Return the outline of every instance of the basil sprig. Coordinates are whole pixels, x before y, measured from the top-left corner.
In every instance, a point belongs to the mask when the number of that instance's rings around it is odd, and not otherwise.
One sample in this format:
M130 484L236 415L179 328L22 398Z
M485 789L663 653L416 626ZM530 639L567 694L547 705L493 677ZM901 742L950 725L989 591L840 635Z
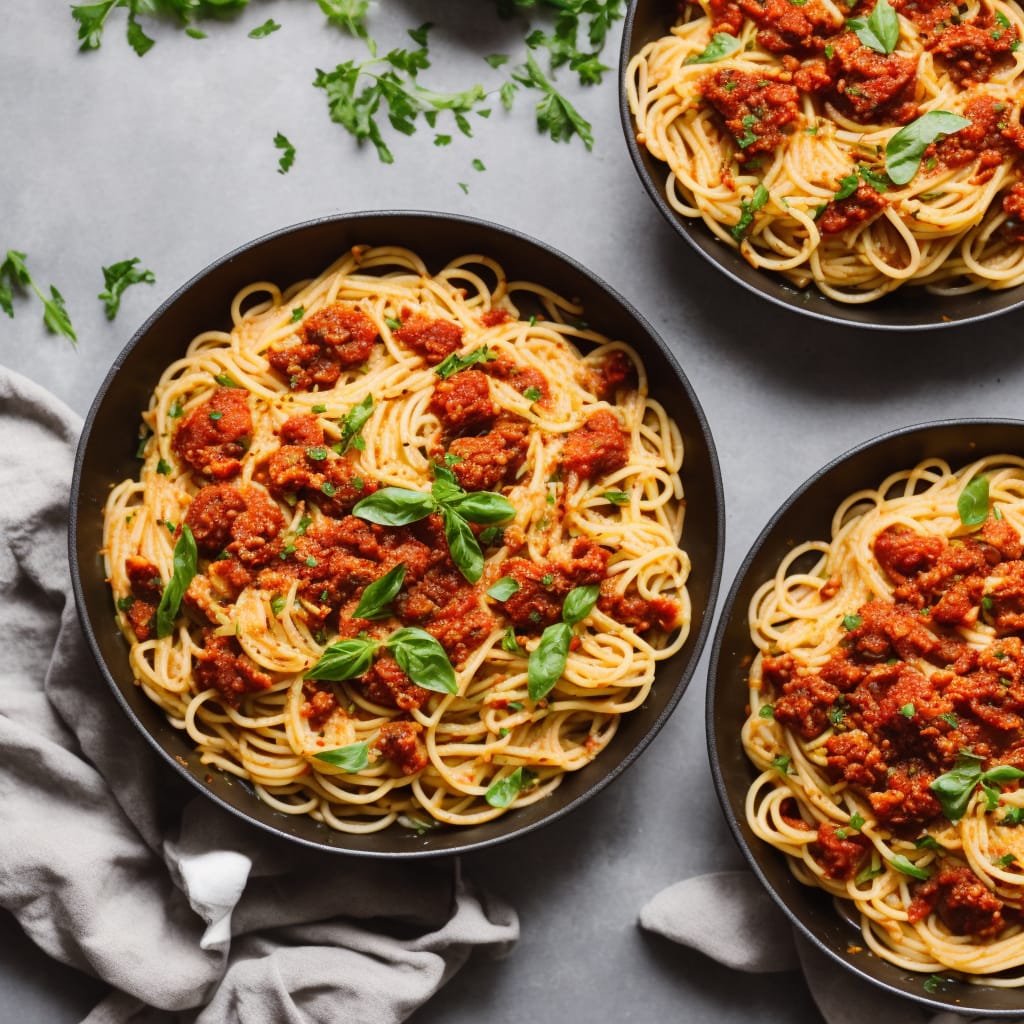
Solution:
M486 791L485 799L493 807L502 809L507 807L522 790L531 787L537 777L531 772L520 765L508 776L497 781Z
M504 602L520 590L520 585L513 577L505 576L495 582L487 591L487 595L498 602Z
M573 588L566 597L562 611L563 621L549 626L545 629L537 646L528 657L528 692L531 699L537 702L547 695L563 674L573 633L572 627L589 615L597 601L600 589L595 585Z
M713 35L705 48L700 54L689 57L684 63L688 64L702 64L715 62L727 58L740 49L741 45L740 39L733 35L719 32Z
M171 635L182 598L188 587L198 570L198 556L197 547L191 529L186 525L182 525L180 535L174 547L172 577L163 590L156 614L156 634L161 638Z
M955 766L952 770L936 778L929 787L936 795L947 818L952 822L959 821L965 814L972 795L979 783L983 786L991 809L998 804L998 798L994 791L1004 784L1024 777L1024 772L1009 765L998 765L986 771L981 768L983 759L967 748L960 750ZM995 794L995 805L992 799Z
M985 475L977 475L970 480L958 497L957 508L961 522L965 526L976 526L985 522L989 513L989 481Z
M866 18L852 18L847 23L847 27L856 34L861 43L878 53L889 54L894 51L898 43L900 31L898 18L896 12L886 0L878 0L870 15Z
M925 148L940 137L955 133L972 123L969 119L948 111L936 110L927 112L905 126L893 135L886 146L886 169L889 177L896 185L904 185L910 182L918 171Z
M368 766L368 742L351 743L345 746L324 751L315 754L314 758L349 772L358 772Z
M435 367L434 372L443 380L479 362L486 362L496 360L498 356L485 345L462 356L455 352L451 353Z
M406 564L400 563L365 588L358 604L352 614L352 618L360 618L369 620L385 618L390 614L388 606L401 589L406 573Z
M399 666L415 685L436 692L454 694L458 691L454 670L442 646L432 635L418 627L402 627L383 641L360 637L338 641L328 646L319 660L306 674L306 678L342 681L359 677L368 672L377 651L383 649L391 652Z
M384 488L358 502L352 510L353 515L377 524L389 526L403 526L419 521L434 512L441 514L452 559L469 582L475 583L481 578L484 561L479 543L468 523L495 524L504 522L514 517L515 509L501 494L483 491L466 492L458 483L454 474L447 466L434 465L435 478L430 494L396 487Z

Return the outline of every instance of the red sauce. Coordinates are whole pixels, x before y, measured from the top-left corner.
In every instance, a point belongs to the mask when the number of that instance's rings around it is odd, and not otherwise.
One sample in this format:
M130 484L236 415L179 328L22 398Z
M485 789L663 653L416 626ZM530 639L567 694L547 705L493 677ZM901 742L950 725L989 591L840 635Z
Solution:
M628 460L628 440L614 414L606 409L592 414L581 427L567 434L562 451L562 464L568 471L587 478L608 474L624 467Z
M941 165L950 168L962 167L977 161L977 167L971 183L982 183L990 179L996 168L1008 160L1015 161L1024 149L1024 129L1014 121L1013 107L986 94L974 98L965 105L964 114L971 124L931 145L925 152L925 161L934 156Z
M518 416L505 414L498 418L492 430L483 436L457 438L449 445L448 454L455 458L451 468L461 486L468 490L493 490L513 482L525 459L529 444L529 423Z
M975 935L981 938L993 937L1001 931L1005 924L1002 911L1003 903L967 868L955 867L946 869L916 887L914 897L909 909L909 919L912 924L921 920L934 910L953 934Z
M374 743L374 750L382 757L395 763L405 775L412 775L421 770L430 762L424 743L420 737L423 728L418 722L404 721L392 721L382 724L378 737Z
M451 436L460 436L484 432L491 428L498 413L498 408L491 398L487 376L478 370L470 369L455 374L436 384L428 407L438 418L445 433Z
M783 129L797 119L798 114L799 92L793 85L781 82L768 74L761 76L731 69L719 69L706 76L701 83L702 94L720 114L739 147L737 158L741 163L760 152L771 152L785 139Z
M209 629L204 634L204 647L194 656L193 673L200 688L216 688L223 703L236 708L244 694L266 690L272 686L273 679L255 664L242 650L234 637L217 636Z
M378 657L369 670L362 678L361 682L368 699L378 704L407 711L421 707L430 696L430 691L414 684L398 665L392 656L386 654Z
M842 200L829 202L822 214L817 221L818 229L824 234L839 233L873 218L885 207L886 201L883 195L869 185L861 184L854 193Z
M270 456L266 468L269 489L275 497L293 503L298 498L314 503L327 515L340 517L349 513L356 503L379 489L377 481L360 473L348 455L340 456L322 444L309 446L287 444L282 446Z
M757 35L758 44L771 52L782 53L800 52L817 49L823 45L822 38L831 34L838 26L833 21L833 17L819 0L807 0L802 4L795 4L788 0L739 0L739 7L760 29Z
M499 356L497 359L479 364L482 371L490 377L505 381L521 394L533 388L541 395L536 401L544 405L550 394L548 382L544 375L534 368L522 366L507 356Z
M150 640L155 633L153 620L163 594L163 584L158 567L144 558L137 556L128 556L125 561L125 569L129 584L132 601L125 612L138 641Z
M855 830L845 829L830 822L824 822L819 826L817 840L811 844L811 852L815 859L824 869L826 877L834 879L849 879L855 876L868 850L868 841Z
M284 525L284 518L278 507L267 495L257 488L237 488L229 484L210 484L200 489L194 497L185 518L185 523L190 527L200 553L214 558L224 551L249 565L264 565L274 553L271 544Z
M372 320L358 308L339 302L326 307L305 320L299 331L299 342L290 344L271 346L267 353L268 362L287 379L290 389L304 391L330 388L337 382L343 370L359 366L368 359L379 336L376 326Z
M422 355L427 363L433 365L438 363L462 346L463 330L459 324L442 318L432 318L418 312L412 313L408 310L402 309L402 326L394 331L394 337L402 344Z
M613 401L619 390L635 390L638 385L637 371L633 362L623 351L616 349L611 352L595 372L594 391L601 400Z
M838 103L851 118L866 123L906 123L917 115L918 109L913 97L913 84L917 69L917 60L898 53L882 54L861 43L855 32L847 31L831 40L832 56L828 61L828 70L834 84L834 95Z
M253 427L248 402L248 391L238 388L218 388L210 398L192 410L183 418L174 435L172 448L176 455L201 474L219 480L230 479L241 470L240 460L247 450Z

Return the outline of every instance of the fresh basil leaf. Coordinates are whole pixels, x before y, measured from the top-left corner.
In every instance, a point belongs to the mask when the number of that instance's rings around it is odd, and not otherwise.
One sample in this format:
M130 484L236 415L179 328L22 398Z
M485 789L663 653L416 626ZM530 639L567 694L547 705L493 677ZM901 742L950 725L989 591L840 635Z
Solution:
M513 627L509 626L506 630L501 642L502 649L509 653L519 655L526 655L525 649L519 644Z
M984 523L988 516L989 510L989 481L985 475L977 475L965 486L957 500L957 508L961 522L965 526L976 526Z
M519 765L511 774L497 781L490 786L485 795L486 801L495 808L506 808L522 790L528 788L533 784L535 777L529 770Z
M306 674L306 678L342 681L359 677L365 674L371 666L374 654L380 644L376 641L357 638L337 641L327 647L319 660Z
M914 840L915 848L922 849L944 850L945 849L931 834L927 834Z
M740 39L733 35L726 33L715 33L705 48L699 55L691 56L686 60L684 64L702 64L715 62L727 58L739 50L742 45Z
M630 496L627 492L612 490L603 492L602 496L608 501L616 505L626 505L630 503Z
M868 167L860 165L858 171L863 181L877 192L881 194L886 193L891 183L887 175L883 173L879 174Z
M431 488L431 492L436 501L441 504L447 504L465 496L467 492L458 483L449 467L437 464L434 468L435 478Z
M841 201L852 195L858 189L858 177L856 173L851 173L839 181L839 188L833 196L833 201Z
M1005 813L1003 817L999 819L998 824L1006 827L1017 827L1024 823L1024 807L1010 805L1005 807Z
M575 588L569 592L563 605L562 614L563 622L571 626L576 625L590 614L596 604L599 594L599 588L596 584Z
M947 818L952 822L959 821L966 812L972 794L982 775L981 765L982 759L967 751L961 751L954 769L936 778L929 787L939 801Z
M469 352L463 356L455 352L451 353L436 366L434 370L435 374L443 380L480 362L496 361L497 355L489 350L486 345Z
M173 570L171 579L164 588L156 613L156 634L161 638L171 635L182 598L188 587L198 570L198 556L197 547L191 529L186 525L182 525L181 532L173 550Z
M898 44L900 31L898 17L895 11L886 0L878 0L868 18L856 18L848 20L847 27L854 31L861 43L878 53L889 54L893 52Z
M349 772L358 772L368 766L368 742L360 742L320 752L314 755L314 758Z
M500 494L484 491L474 491L455 498L450 501L451 508L468 521L480 524L498 524L506 522L515 517L515 509L509 501Z
M561 677L565 667L572 635L572 626L565 622L550 625L545 629L537 646L529 655L528 666L528 692L531 699L537 702L547 695Z
M352 613L353 618L371 619L384 618L389 614L388 606L401 589L407 570L405 563L400 563L365 588L355 609Z
M509 576L504 576L495 582L487 591L487 595L500 602L503 602L520 590L520 584L515 579Z
M923 868L918 867L905 856L901 854L897 854L890 859L889 863L902 873L920 880L926 880L931 877L931 873Z
M419 627L404 627L391 634L386 643L399 666L417 686L436 692L454 694L459 692L454 670L443 648L436 638Z
M955 133L972 123L969 119L948 111L936 110L927 112L897 131L886 145L886 170L890 179L897 185L904 185L910 182L918 171L925 149L940 137Z
M476 537L466 521L458 514L447 507L442 507L442 515L446 538L452 559L463 575L469 582L476 583L482 576L484 561L483 555Z
M395 487L385 487L360 500L353 508L352 514L367 521L386 526L403 526L419 521L432 513L436 507L436 501L431 494Z
M764 185L759 183L749 201L741 199L741 216L737 223L730 228L730 232L733 238L738 242L742 241L753 221L755 212L764 207L770 198L770 194Z
M982 773L981 777L983 781L1000 785L1023 778L1024 774L1021 770L1008 765L999 765Z
M367 394L361 402L351 408L342 423L342 434L340 442L340 450L338 454L344 455L355 442L374 409L374 402L372 394Z

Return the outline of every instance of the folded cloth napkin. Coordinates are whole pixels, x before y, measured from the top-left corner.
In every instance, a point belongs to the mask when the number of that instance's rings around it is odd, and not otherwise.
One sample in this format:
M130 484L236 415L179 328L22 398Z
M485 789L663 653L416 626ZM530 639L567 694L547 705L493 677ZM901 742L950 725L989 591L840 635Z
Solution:
M952 1013L937 1014L910 1001L898 998L846 971L795 931L752 873L745 871L729 871L697 876L679 882L656 894L641 910L640 925L736 969L758 973L802 969L812 995L827 1024L859 1024L871 1020L881 1020L888 1024L964 1024L965 1018ZM986 1024L983 1019L974 1018L973 1024Z
M88 1024L248 1024L333 1021L380 1023L402 1021L443 985L477 947L501 954L518 938L515 912L475 892L452 859L411 865L346 858L291 844L249 826L191 790L153 754L117 705L85 646L71 595L67 553L67 501L79 421L69 410L33 383L0 367L0 431L5 449L0 468L0 634L5 641L0 667L0 905L14 914L27 934L49 955L108 982L113 990L87 1018Z

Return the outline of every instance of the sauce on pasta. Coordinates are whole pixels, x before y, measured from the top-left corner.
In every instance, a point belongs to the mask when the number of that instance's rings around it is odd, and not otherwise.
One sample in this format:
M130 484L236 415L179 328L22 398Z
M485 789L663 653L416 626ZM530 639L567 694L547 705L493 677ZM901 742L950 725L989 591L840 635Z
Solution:
M626 85L640 145L668 167L666 198L679 215L701 219L724 244L737 249L751 265L780 273L798 288L813 285L835 301L867 303L910 283L940 294L1009 288L1024 282L1024 196L1022 106L1024 15L1013 0L851 0L704 0L680 5L681 18L670 34L646 45L629 63Z
M867 948L904 969L928 973L955 972L965 980L1008 987L1024 984L1024 692L1024 458L997 454L955 472L940 459L923 462L847 499L833 516L831 540L799 544L750 602L751 635L759 651L750 671L750 712L743 729L743 746L760 773L749 790L745 811L753 832L785 853L797 878L857 907Z
M286 290L258 281L234 298L231 330L204 332L164 373L143 416L140 475L115 486L106 505L104 545L110 582L138 684L196 744L204 762L249 780L261 798L285 813L310 815L341 831L369 832L397 823L412 828L476 824L542 798L609 744L621 715L644 703L657 663L684 644L690 619L686 583L690 563L679 545L683 525L682 444L678 429L648 392L645 368L634 350L579 323L580 309L538 284L508 281L500 265L481 255L466 256L432 274L414 252L392 247L356 247L317 278Z

